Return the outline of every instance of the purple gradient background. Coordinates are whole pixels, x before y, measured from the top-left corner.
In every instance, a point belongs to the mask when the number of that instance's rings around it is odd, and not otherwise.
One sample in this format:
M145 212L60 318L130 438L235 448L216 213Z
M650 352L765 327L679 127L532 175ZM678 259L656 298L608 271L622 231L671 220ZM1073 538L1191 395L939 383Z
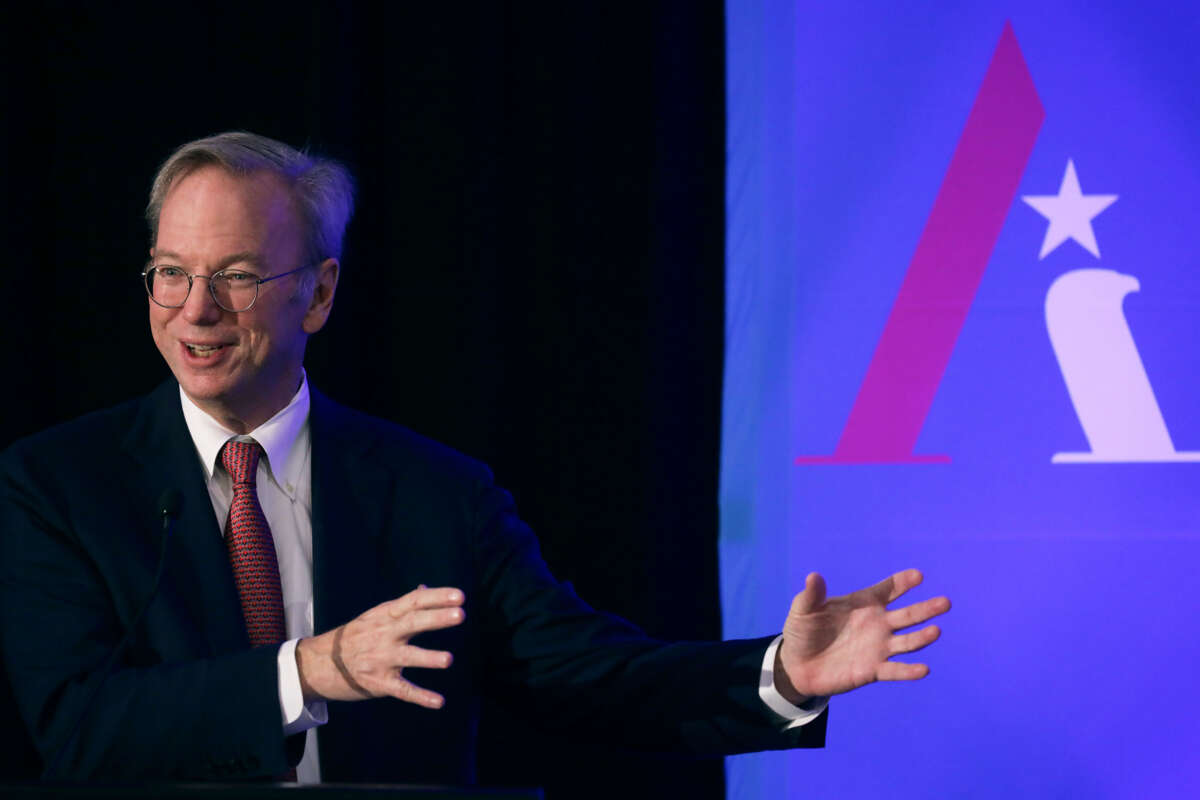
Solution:
M727 637L775 632L807 571L820 570L834 592L852 590L908 565L924 569L929 583L913 594L949 593L955 602L942 641L926 654L933 675L921 684L872 686L833 701L827 749L729 759L729 797L1043 797L1127 798L1200 796L1200 594L1192 589L1200 562L1200 464L1051 465L1053 453L1087 449L1045 330L1044 295L1055 278L1069 270L1101 266L1138 277L1143 289L1125 299L1125 312L1177 450L1200 450L1200 263L1194 234L1200 184L1200 16L1187 4L931 3L914 10L877 2L827 8L791 1L727 4L728 138L727 338L721 490L722 599ZM1011 21L1047 117L917 444L917 453L947 453L953 463L905 465L794 465L796 456L833 453L1006 19ZM1039 262L1046 220L1018 199L1023 194L1056 194L1068 158L1074 159L1084 193L1116 193L1120 199L1093 221L1101 260L1069 241Z

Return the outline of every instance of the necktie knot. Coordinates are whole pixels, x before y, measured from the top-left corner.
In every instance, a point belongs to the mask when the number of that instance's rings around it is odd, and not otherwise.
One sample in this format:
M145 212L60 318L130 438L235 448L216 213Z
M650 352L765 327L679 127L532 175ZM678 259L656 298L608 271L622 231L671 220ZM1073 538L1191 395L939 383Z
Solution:
M262 451L261 445L254 441L247 442L230 440L224 444L220 455L223 465L230 475L234 484L248 484L253 487L256 481L257 464Z

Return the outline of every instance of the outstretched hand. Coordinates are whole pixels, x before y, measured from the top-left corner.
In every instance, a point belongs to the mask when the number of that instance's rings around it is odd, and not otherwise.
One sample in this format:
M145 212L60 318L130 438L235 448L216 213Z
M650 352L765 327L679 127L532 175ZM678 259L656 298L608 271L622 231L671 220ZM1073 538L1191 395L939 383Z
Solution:
M934 642L940 636L940 630L935 624L904 634L896 632L920 624L949 610L951 601L945 597L936 597L889 611L886 606L922 582L922 575L918 570L910 569L895 574L872 586L847 595L826 598L825 580L817 573L808 574L803 591L794 598L783 629L783 640L776 653L775 682L777 690L792 703L799 704L811 697L844 693L875 681L916 680L929 673L928 665L889 661L891 656L917 651Z
M402 669L409 667L445 669L452 663L452 653L426 649L410 644L409 640L421 633L456 626L464 620L463 592L451 587L433 589L421 586L402 597L380 604L341 626L318 636L300 640L296 650L297 665L305 702L316 700L357 700L389 696L429 708L440 708L445 702L440 694L417 686L402 676Z

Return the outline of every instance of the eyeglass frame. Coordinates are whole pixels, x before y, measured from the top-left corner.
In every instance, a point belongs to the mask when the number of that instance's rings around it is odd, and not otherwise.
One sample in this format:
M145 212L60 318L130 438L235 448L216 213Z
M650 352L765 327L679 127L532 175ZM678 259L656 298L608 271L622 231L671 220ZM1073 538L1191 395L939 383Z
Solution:
M159 306L165 308L181 308L186 304L194 284L194 278L204 278L209 280L209 293L218 307L231 313L240 313L251 310L257 302L261 285L316 266L322 262L315 262L283 273L262 278L255 277L255 295L249 305L242 309L232 309L227 307L218 299L213 286L212 280L226 272L239 272L253 276L252 272L236 267L225 267L210 275L188 273L179 266L167 264L162 265L152 264L142 271L141 275L143 285L150 299ZM165 304L155 298L147 278L152 272L167 268L179 270L188 280L188 292L180 303L176 305Z

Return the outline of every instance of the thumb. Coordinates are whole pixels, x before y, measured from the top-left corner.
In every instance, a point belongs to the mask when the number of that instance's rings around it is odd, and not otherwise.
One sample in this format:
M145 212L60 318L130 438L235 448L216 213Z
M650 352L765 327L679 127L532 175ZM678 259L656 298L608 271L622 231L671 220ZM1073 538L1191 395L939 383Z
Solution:
M826 587L824 579L819 573L813 572L806 577L804 590L795 596L792 603L791 613L801 615L809 613L820 607L826 597Z

